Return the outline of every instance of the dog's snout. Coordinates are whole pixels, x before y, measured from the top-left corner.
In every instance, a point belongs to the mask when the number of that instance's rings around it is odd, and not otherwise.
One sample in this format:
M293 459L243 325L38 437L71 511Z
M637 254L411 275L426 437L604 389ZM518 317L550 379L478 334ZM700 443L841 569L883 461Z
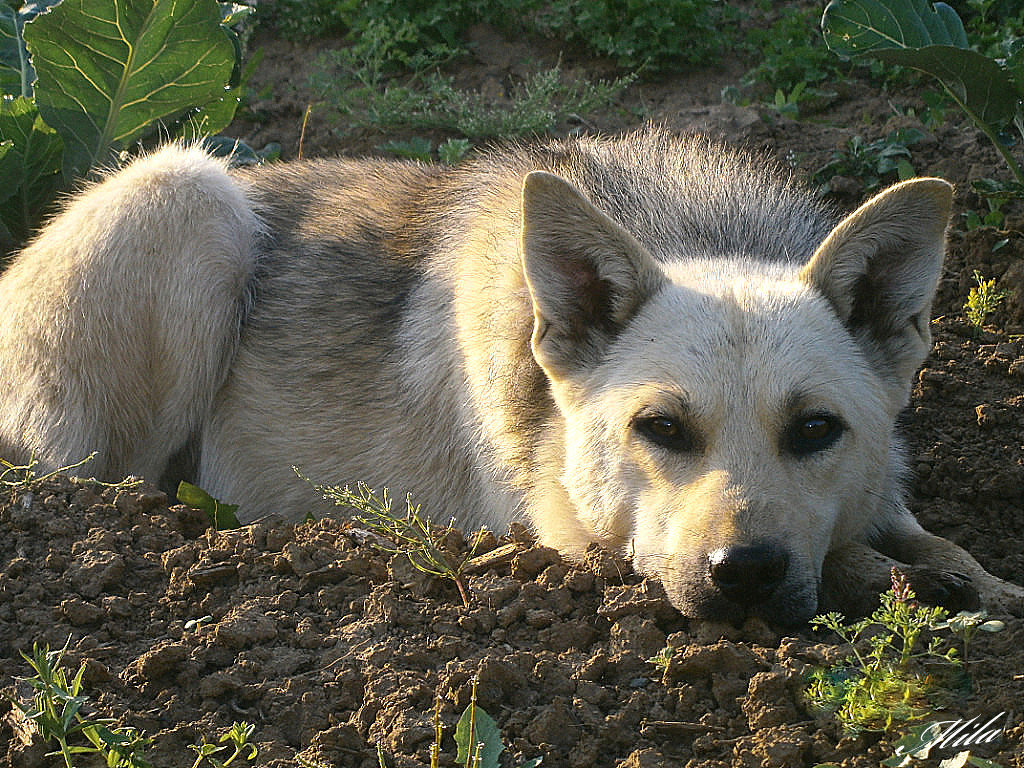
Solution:
M708 554L710 576L715 585L728 600L741 604L747 605L763 600L768 597L783 580L786 574L789 562L788 554L779 545L760 543L755 545L723 547Z

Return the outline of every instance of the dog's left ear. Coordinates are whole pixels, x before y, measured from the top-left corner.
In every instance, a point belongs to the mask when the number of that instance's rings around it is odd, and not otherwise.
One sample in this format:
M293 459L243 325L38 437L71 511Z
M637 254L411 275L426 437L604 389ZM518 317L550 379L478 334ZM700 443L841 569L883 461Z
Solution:
M939 178L921 178L900 183L875 196L842 221L825 240L801 272L801 277L827 297L842 321L860 341L878 369L894 378L893 383L903 390L930 348L929 320L932 301L940 275L945 249L945 235L952 203L952 186Z
M578 368L598 361L606 345L636 313L643 302L665 282L663 273L644 247L624 228L594 206L572 184L555 174L535 170L524 178L522 205L522 265L533 304L535 321L532 342L533 355L550 377L561 378Z

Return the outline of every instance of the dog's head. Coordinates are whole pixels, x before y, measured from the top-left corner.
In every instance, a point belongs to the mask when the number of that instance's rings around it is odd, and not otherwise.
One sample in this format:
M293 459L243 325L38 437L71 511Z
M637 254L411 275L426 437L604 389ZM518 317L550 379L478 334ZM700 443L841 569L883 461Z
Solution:
M891 443L894 420L907 401L911 378L930 347L929 310L940 272L951 199L951 187L937 178L908 181L879 194L839 224L802 267L761 261L746 254L655 259L635 238L559 176L535 171L523 183L523 265L534 309L533 354L549 378L564 434L564 487L589 538L631 553L638 570L660 576L674 604L686 615L734 619L755 614L780 623L804 622L816 609L822 563L829 548L864 536L899 497Z

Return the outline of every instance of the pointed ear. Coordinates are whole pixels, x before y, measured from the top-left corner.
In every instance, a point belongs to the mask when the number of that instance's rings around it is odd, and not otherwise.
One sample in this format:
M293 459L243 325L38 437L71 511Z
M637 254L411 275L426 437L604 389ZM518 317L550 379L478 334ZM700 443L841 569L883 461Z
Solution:
M926 356L931 342L929 327L931 304L940 274L945 251L945 232L949 219L952 200L952 186L941 179L925 178L902 182L875 196L842 221L819 247L801 273L801 278L822 293L830 302L841 319L859 340L880 372L894 379L893 383L902 388L904 400L909 381Z
M532 343L534 356L550 377L562 377L585 364L597 362L606 346L665 279L656 262L632 235L585 199L573 185L557 175L535 170L524 178L522 206L522 265L533 304L535 321Z

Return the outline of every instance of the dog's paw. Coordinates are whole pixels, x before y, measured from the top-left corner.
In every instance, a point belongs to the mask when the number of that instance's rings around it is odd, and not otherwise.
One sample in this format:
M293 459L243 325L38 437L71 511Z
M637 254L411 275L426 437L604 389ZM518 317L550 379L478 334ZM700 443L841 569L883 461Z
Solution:
M1011 615L1017 617L1024 617L1024 588L991 576L991 583L987 582L979 587L981 595L982 607L991 615Z
M954 614L960 611L978 611L982 606L982 597L969 576L926 566L900 566L896 569L904 575L917 600L923 603L942 607Z

